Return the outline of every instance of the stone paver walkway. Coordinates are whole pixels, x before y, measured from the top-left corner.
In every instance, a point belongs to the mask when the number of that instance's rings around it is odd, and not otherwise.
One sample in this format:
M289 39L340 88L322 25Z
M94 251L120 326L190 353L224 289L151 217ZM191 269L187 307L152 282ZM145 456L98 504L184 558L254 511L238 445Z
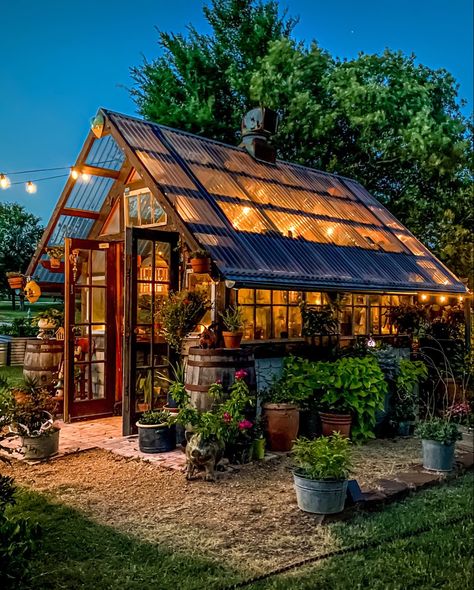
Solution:
M122 436L122 417L111 417L91 421L70 423L60 423L61 429L59 441L59 453L50 459L60 458L66 455L96 448L104 449L120 456L132 459L140 459L175 470L182 470L185 464L185 454L179 449L168 453L152 454L142 453L138 447L138 435ZM9 456L19 460L25 460L20 451L20 440L17 436L8 440L5 445L14 450Z

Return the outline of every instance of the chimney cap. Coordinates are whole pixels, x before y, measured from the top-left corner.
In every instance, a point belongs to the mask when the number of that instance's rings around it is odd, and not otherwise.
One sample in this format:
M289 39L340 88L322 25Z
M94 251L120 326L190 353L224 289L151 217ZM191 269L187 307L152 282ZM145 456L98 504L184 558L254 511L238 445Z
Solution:
M278 114L273 110L266 107L257 107L246 113L242 119L241 129L243 137L250 135L262 135L268 137L276 132L278 127Z

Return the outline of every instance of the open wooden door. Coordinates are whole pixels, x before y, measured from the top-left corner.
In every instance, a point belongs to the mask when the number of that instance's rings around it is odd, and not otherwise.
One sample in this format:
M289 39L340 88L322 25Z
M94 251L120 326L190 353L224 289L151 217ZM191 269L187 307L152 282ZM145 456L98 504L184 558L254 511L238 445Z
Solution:
M65 238L65 355L64 366L65 370L64 417L66 421L96 418L112 415L115 401L115 358L116 354L115 289L115 244L83 239Z
M160 327L156 320L156 312L161 301L168 295L169 291L178 289L179 257L177 250L178 234L155 229L127 228L125 240L125 311L123 418L123 433L127 435L136 432L135 423L140 413L148 409L161 408L166 402L167 382L161 377L168 372L170 351L168 345L160 334Z

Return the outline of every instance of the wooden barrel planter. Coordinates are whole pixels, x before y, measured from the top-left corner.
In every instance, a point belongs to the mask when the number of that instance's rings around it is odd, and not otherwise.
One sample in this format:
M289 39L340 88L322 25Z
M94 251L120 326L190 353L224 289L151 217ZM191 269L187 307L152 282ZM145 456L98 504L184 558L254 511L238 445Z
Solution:
M64 347L64 341L54 340L43 341L37 339L35 340L28 340L26 346L23 372L24 376L36 380L39 385L47 386L51 386L56 375L63 357Z
M255 364L253 352L246 349L201 349L193 346L189 351L185 381L185 387L190 397L190 402L192 406L200 411L207 411L211 409L214 401L208 394L209 386L217 381L221 381L225 389L234 383L236 371L243 369L249 374L246 380L251 390L255 388Z

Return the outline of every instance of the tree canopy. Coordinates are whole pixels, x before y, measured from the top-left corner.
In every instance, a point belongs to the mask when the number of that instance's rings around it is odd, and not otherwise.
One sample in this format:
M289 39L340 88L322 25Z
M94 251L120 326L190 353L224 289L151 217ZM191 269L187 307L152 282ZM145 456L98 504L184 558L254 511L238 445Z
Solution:
M43 231L39 218L32 214L26 211L24 207L16 203L0 203L0 286L6 288L8 284L5 274L6 272L15 271L24 273L28 265Z
M471 131L461 112L457 83L445 69L434 70L416 62L415 56L389 50L380 55L361 54L352 60L337 60L314 41L308 45L292 37L296 20L279 13L278 2L249 0L212 0L203 10L212 32L203 35L190 25L187 35L159 32L160 57L131 69L135 85L131 92L142 115L151 120L230 143L236 143L242 115L257 104L276 109L280 115L280 128L273 140L282 158L358 180L462 277L470 276L473 265L473 222L470 204L472 193Z

